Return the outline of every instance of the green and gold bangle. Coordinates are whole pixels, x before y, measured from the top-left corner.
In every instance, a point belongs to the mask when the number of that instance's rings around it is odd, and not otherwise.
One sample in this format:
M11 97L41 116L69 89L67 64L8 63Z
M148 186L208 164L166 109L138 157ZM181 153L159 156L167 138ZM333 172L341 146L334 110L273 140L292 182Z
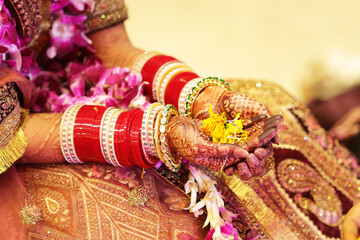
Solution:
M191 117L192 113L193 105L197 97L201 91L205 88L209 86L218 86L222 87L227 90L231 90L228 84L222 79L215 77L208 77L206 78L200 79L197 83L188 93L186 97L185 108L185 116L187 117Z

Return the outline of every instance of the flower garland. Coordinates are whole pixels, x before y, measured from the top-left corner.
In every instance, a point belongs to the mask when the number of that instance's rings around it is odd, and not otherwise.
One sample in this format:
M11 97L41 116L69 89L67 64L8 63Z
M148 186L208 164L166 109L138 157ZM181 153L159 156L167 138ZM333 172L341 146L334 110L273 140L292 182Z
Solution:
M49 31L50 45L46 50L45 56L40 55L39 67L28 47L30 39L19 38L14 21L4 4L4 0L0 0L0 43L1 65L16 70L36 84L37 90L37 99L31 110L35 112L63 112L71 105L75 103L82 104L98 104L122 109L129 108L145 108L149 102L142 93L143 87L142 79L140 74L132 74L128 68L115 67L107 70L99 58L94 57L86 58L84 52L94 52L91 40L85 35L88 31L85 25L86 12L93 12L95 4L94 0L53 0L50 9L52 26Z
M32 56L31 51L26 47L30 40L27 38L20 38L17 33L15 20L11 16L9 11L4 4L4 0L0 0L0 51L1 57L0 62L1 66L4 66L15 70L23 75L27 75L31 66L35 64L35 62Z
M209 223L211 229L206 236L205 240L215 239L213 240L236 240L240 238L237 231L232 224L232 219L236 217L237 215L228 210L226 210L224 206L224 202L221 195L217 190L215 186L216 182L208 177L205 173L191 165L189 165L189 178L187 182L184 187L187 194L191 193L190 205L186 209L193 213L197 217L205 212L202 208L206 207L207 213L207 217L205 222L203 226L206 227ZM198 202L196 202L197 198L197 193L205 193L205 196Z

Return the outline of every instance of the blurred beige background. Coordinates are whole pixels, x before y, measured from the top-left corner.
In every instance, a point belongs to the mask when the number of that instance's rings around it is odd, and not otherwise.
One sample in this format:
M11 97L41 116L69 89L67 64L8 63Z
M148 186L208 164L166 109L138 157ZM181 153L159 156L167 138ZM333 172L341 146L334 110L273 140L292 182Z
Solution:
M185 62L197 72L203 76L239 77L261 79L276 82L301 100L306 101L307 97L302 89L303 85L311 83L313 74L315 70L309 71L314 65L327 62L326 68L331 71L345 71L345 81L352 81L358 77L360 66L360 24L360 1L356 0L347 1L329 0L310 1L262 0L247 1L241 0L127 0L129 11L129 19L126 23L130 38L135 45L147 50L155 50L172 55Z

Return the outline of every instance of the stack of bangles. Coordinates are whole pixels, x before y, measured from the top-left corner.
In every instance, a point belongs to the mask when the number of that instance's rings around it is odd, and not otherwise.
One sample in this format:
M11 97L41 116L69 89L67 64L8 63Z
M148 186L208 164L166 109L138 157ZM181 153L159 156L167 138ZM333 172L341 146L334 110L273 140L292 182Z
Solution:
M103 106L87 105L72 105L64 113L61 123L60 133L61 149L66 160L70 163L82 163L91 162L108 163L120 167L128 167L139 166L143 168L151 168L160 160L166 164L171 170L176 171L180 169L182 159L178 153L174 153L170 151L166 135L167 125L171 117L179 114L174 105L168 105L164 106L159 103L149 104L144 112L137 109L133 109L128 111L124 111L114 108L108 108Z
M171 104L178 108L180 115L184 115L191 118L193 104L196 98L201 91L208 86L220 86L230 91L229 85L224 80L214 77L201 78L195 73L185 64L178 60L170 56L163 55L156 52L145 52L137 58L132 68L132 72L137 73L141 73L143 80L148 83L145 87L145 94L151 96L152 100L157 101L163 104Z
M107 163L121 167L139 166L145 168L152 168L160 160L173 171L180 170L182 159L178 153L171 152L166 136L167 125L171 117L179 114L191 117L194 101L201 91L208 86L220 86L226 89L230 90L229 86L224 80L214 77L201 78L183 63L172 57L151 52L146 52L137 59L131 71L141 73L144 81L149 83L145 89L153 99L161 102L148 105L144 112L137 109L125 111L114 108L108 108L103 106L87 105L72 105L64 113L61 124L60 133L61 149L66 160L70 163L79 163L94 162Z

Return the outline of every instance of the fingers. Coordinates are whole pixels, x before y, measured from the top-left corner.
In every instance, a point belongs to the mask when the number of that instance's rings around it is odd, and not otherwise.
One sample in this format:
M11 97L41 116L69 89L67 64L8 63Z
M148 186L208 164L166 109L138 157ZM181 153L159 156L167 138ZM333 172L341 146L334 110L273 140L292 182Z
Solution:
M242 162L237 165L237 167L238 175L241 180L246 181L250 180L253 176L248 166L245 162Z
M229 176L233 176L231 175L235 174L235 169L234 165L230 166L228 168L224 169L224 173Z
M266 130L258 137L260 145L259 144L254 146L251 147L256 147L267 144L268 143L276 136L277 136L278 130L275 129L277 128L270 128Z
M215 143L209 141L199 148L202 152L197 152L193 161L198 164L206 166L215 171L219 171L222 169L226 169L230 166L240 161L245 159L250 153L243 148L236 145L231 144L227 144ZM229 174L233 173L231 167L227 172Z
M256 116L250 119L244 121L243 124L243 128L245 129L251 127L255 124L263 120L268 118L268 116L264 114L262 114L257 116Z
M260 159L265 159L271 156L273 152L273 145L270 143L267 144L261 147L255 149L254 152L255 156Z
M356 240L359 235L359 231L358 230L360 227L360 202L358 202L349 210L344 219L342 223L342 228L341 232L342 238L344 240Z
M246 162L249 167L250 171L254 177L259 177L263 176L266 172L265 160L259 159L254 155L256 154L250 153L246 158Z

